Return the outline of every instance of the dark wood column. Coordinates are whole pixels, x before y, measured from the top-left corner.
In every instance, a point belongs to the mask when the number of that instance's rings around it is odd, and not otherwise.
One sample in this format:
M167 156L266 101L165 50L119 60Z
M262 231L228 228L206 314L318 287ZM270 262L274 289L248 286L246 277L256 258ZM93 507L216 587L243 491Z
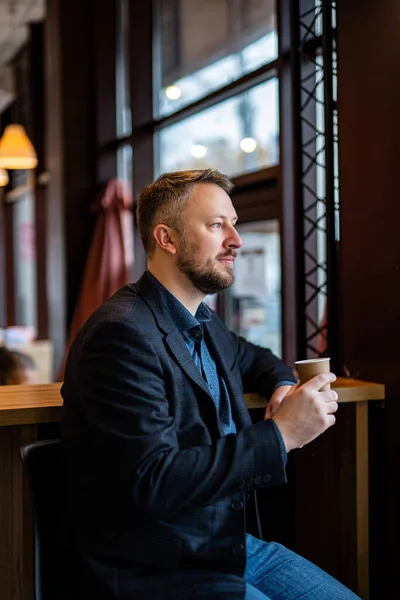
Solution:
M104 0L91 1L71 0L48 0L46 26L46 108L47 124L46 147L46 165L50 175L50 182L47 189L47 287L49 307L49 332L55 346L55 367L57 371L63 356L66 334L76 304L95 219L88 210L98 191L98 184L116 175L115 150L108 155L100 154L101 146L115 136L115 3Z
M130 76L132 115L132 141L134 157L133 168L133 193L135 198L142 188L149 184L153 180L154 172L153 133L151 125L153 118L153 48L152 39L153 19L152 2L130 2L130 30L135 33L130 36ZM134 279L139 278L146 266L146 259L143 246L138 233L135 229L135 248Z
M281 176L279 181L281 198L281 213L280 217L282 254L282 332L284 353L283 358L290 366L294 367L294 363L298 358L298 325L303 316L300 311L299 302L301 295L301 290L298 279L302 257L299 252L302 225L301 216L299 189L301 169L301 157L298 152L298 142L300 134L300 119L294 118L300 99L297 62L299 58L297 49L292 47L292 28L296 26L293 22L294 17L292 0L281 0L279 8L280 80L280 165Z
M0 273L6 274L6 258L5 235L5 226L4 207L3 203L4 199L4 193L3 188L0 188ZM6 327L6 285L5 274L0 279L0 327Z
M35 230L37 298L37 335L39 339L48 339L48 310L46 281L47 277L47 261L46 256L47 234L47 187L44 183L45 179L44 174L46 170L45 159L46 122L45 113L45 85L44 42L44 22L31 24L30 29L29 60L29 69L30 127L32 134L32 139L38 158L38 165L36 169L36 176L34 196L35 200Z
M99 0L96 4L93 15L94 23L93 49L94 57L94 77L96 124L96 184L101 184L117 176L117 156L114 142L117 136L116 111L116 53L117 41L116 2L107 0Z
M387 392L385 409L375 410L371 417L370 443L371 469L370 503L371 511L371 598L397 598L400 579L399 561L400 495L397 478L400 461L399 427L400 417L400 249L399 236L400 204L398 200L400 185L400 87L397 74L400 55L399 8L397 0L353 0L337 3L338 31L338 92L341 228L340 253L340 288L342 344L344 364L354 376L385 383Z

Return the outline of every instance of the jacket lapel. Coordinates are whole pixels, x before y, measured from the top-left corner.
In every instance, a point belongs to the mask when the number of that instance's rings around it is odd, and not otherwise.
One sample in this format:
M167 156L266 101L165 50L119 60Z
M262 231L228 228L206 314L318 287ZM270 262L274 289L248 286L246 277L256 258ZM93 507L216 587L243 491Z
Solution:
M251 425L251 419L246 405L244 399L242 391L234 382L231 370L232 365L228 364L226 358L226 354L223 350L222 345L218 342L226 338L226 330L218 331L219 327L219 323L215 323L212 318L210 322L205 324L207 345L209 346L210 352L216 363L219 374L224 378L227 388L233 416L237 429Z
M146 272L137 283L137 288L139 293L148 305L152 311L159 327L166 335L165 341L179 365L196 385L197 385L212 399L205 381L198 369L185 344L182 333L178 330L169 313L149 279Z
M192 380L196 384L211 397L206 383L199 371L184 342L182 333L176 328L166 335L165 342L166 342L177 361L180 366Z

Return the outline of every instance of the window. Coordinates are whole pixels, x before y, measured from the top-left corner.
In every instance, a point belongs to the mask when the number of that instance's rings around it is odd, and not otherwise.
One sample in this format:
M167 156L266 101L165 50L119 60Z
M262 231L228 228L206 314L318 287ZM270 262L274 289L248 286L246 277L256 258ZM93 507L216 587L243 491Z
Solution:
M279 223L276 219L239 225L238 230L244 244L238 252L238 256L235 262L235 281L231 288L225 292L225 315L228 326L234 331L253 343L270 349L278 356L282 356L281 311L281 268Z
M133 183L132 178L132 145L126 144L117 148L117 175L118 179L122 180L128 190L132 192ZM131 213L125 213L122 224L124 231L125 249L127 265L129 265L130 279L133 280L134 254L134 238L135 236L133 219Z
M117 177L125 182L129 189L132 190L132 147L130 144L121 146L117 150Z
M187 169L215 168L231 176L237 175L258 170L265 167L276 165L279 161L279 137L278 80L274 78L251 89L161 130L159 134L159 172Z
M132 133L131 105L130 96L129 73L129 0L118 0L117 5L117 37L116 60L116 98L117 120L117 136L122 137Z
M13 204L13 217L14 263L15 285L14 291L15 303L15 323L16 325L33 327L36 331L37 323L36 286L36 258L35 235L34 204L34 197L32 191L26 191L23 195L16 199Z
M232 82L277 58L278 52L275 3L271 0L185 0L160 0L158 29L159 53L157 80L157 96L155 110L156 116L167 115Z

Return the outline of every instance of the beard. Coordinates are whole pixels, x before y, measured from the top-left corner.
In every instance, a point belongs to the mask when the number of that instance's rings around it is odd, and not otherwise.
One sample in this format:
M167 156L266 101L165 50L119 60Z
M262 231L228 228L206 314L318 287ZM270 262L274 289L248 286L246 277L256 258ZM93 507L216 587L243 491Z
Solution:
M197 250L195 245L183 237L181 241L180 253L177 259L177 266L184 275L190 280L194 287L206 295L211 294L215 294L230 287L234 281L233 273L228 272L224 273L218 271L217 267L212 259L208 259L203 265L197 257L196 259ZM216 260L229 256L237 257L237 251L231 250L217 256Z

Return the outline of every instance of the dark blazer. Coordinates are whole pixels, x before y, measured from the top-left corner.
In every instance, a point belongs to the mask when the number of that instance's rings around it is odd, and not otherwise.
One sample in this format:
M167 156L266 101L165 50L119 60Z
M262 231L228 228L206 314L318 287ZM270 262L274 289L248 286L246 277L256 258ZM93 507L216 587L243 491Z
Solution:
M77 336L69 353L62 392L63 399L62 428L67 476L67 496L72 529L87 576L96 579L96 597L127 598L136 590L138 598L163 598L155 576L193 569L223 572L242 579L245 566L245 491L285 483L286 453L278 430L272 419L252 426L243 396L243 392L257 392L269 397L278 381L295 380L291 370L267 350L259 348L230 332L215 313L205 327L206 342L228 389L238 434L224 436L213 401L206 385L159 295L145 273L137 284L125 286L90 317Z

